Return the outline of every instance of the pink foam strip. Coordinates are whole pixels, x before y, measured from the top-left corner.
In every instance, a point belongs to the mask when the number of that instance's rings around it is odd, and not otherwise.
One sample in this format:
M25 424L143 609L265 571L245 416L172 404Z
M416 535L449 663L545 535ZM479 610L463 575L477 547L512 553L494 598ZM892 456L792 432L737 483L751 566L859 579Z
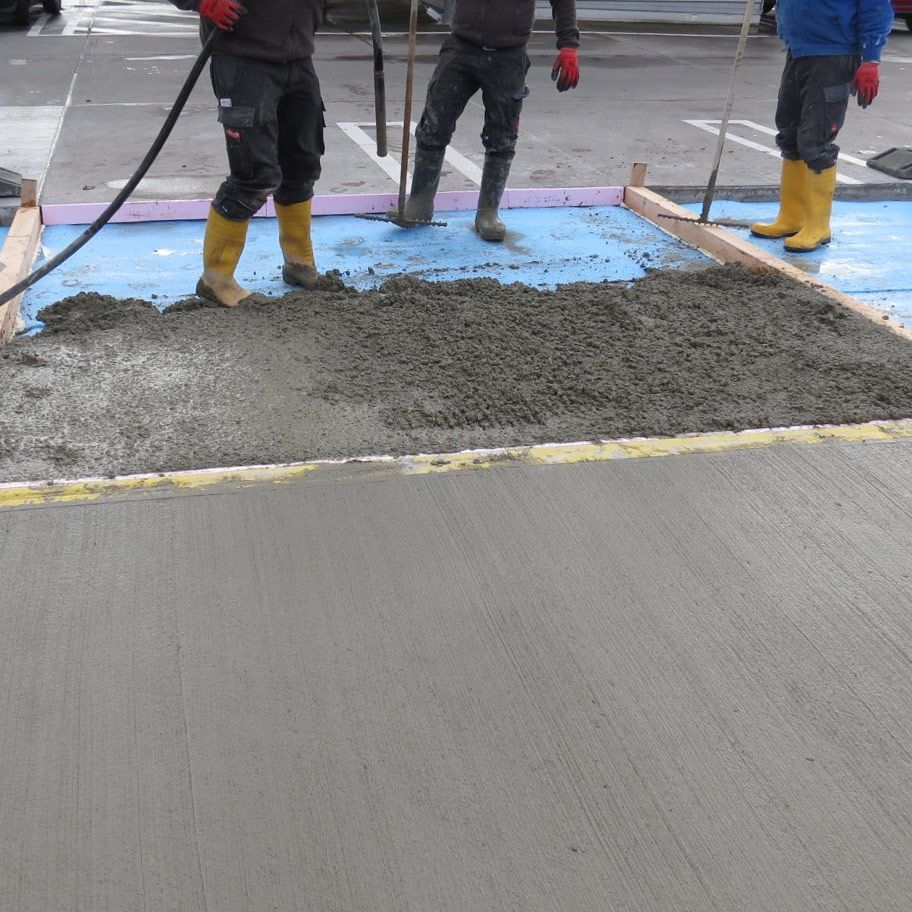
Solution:
M502 208L570 207L620 205L623 199L623 187L580 187L565 188L510 189L504 193ZM119 223L206 219L211 200L160 200L127 202L111 221ZM382 213L396 208L398 199L395 193L373 194L319 195L314 198L313 215L346 215L362 213ZM42 204L42 217L44 225L89 225L104 211L105 203ZM439 212L474 210L478 197L478 190L443 191L437 194L435 206ZM274 217L275 211L271 197L257 217Z

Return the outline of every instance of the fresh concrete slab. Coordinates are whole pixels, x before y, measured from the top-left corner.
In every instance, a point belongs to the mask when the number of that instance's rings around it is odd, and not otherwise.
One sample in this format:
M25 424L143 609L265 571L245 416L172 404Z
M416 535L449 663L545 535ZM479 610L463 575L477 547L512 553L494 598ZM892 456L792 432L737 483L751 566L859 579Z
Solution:
M383 910L714 912L819 912L904 909L912 892L912 722L910 533L912 445L832 445L551 468L520 467L432 477L391 477L364 483L310 482L228 493L0 512L0 685L0 896L17 912L54 909Z
M700 268L711 264L708 258L621 206L511 209L501 212L509 231L504 245L481 241L474 229L474 210L437 213L446 225L405 231L392 224L346 216L315 217L312 232L316 260L322 272L338 271L347 285L366 290L404 272L415 278L443 281L483 276L507 284L518 282L543 289L574 282L630 281L643 277L647 270ZM89 245L26 294L22 311L30 320L44 307L82 290L123 298L153 298L160 309L193 295L200 272L205 225L200 220L107 225ZM279 297L292 289L281 280L281 256L276 219L253 219L237 275L244 288ZM84 230L84 226L45 227L42 237L42 258L57 254Z
M6 391L0 423L0 480L28 481L391 454L438 453L471 448L912 417L912 344L882 326L782 277L717 266L697 270L660 269L635 282L565 284L552 292L479 278L427 283L404 275L360 294L328 278L325 288L273 298L255 297L232 311L191 299L162 314L150 303L80 294L39 312L45 331L0 350L0 386Z
M866 202L836 201L831 221L833 238L831 244L810 253L788 253L781 240L771 240L750 236L746 229L732 229L762 248L845 293L872 304L908 327L912 327L912 277L905 251L906 240L912 233L912 201L886 201ZM754 222L774 220L778 209L777 203L750 203L719 200L714 205L710 217ZM692 209L697 212L700 208L693 204Z

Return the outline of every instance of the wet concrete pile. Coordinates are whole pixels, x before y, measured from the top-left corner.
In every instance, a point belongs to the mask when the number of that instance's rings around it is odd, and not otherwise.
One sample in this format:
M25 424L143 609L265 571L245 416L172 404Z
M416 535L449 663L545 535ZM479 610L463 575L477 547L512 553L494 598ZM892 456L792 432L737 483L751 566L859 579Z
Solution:
M383 453L434 452L474 447L912 416L912 344L778 276L756 276L736 268L717 267L693 273L657 272L632 285L575 283L551 292L479 279L434 284L401 277L372 292L358 292L333 283L317 292L260 300L228 312L191 299L161 314L149 303L82 294L57 303L40 314L48 329L36 338L16 341L0 352L0 481L182 469Z

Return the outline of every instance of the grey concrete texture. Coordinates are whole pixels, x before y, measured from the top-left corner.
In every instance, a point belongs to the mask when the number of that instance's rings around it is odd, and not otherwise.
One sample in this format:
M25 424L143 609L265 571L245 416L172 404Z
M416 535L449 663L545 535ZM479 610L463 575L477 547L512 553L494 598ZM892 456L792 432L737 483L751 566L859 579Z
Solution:
M873 445L832 445L551 468L516 467L432 477L387 477L360 484L313 481L202 497L189 495L0 512L0 795L0 908L20 912L343 910L725 912L879 912L907 909L912 899L912 679L910 442Z
M529 48L533 63L511 186L615 185L627 182L631 161L648 161L652 184L700 186L707 180L715 138L684 122L688 119L719 119L736 43L733 35L651 34L619 30L589 31L583 38L581 85L571 93L557 94L548 74L554 54L553 37L543 30L535 34ZM109 35L29 38L0 32L0 61L26 59L26 66L6 67L13 78L0 81L0 106L64 105L71 77L75 76L43 193L44 202L108 201L117 185L131 174L158 128L199 47L196 37ZM392 191L396 184L337 127L338 122L373 122L371 50L366 38L329 30L321 35L315 58L328 109L324 174L317 191L323 193ZM226 173L225 153L208 80L204 75L170 142L137 193L138 198L204 198L212 194ZM882 66L882 92L875 104L864 113L853 105L840 139L844 151L861 159L891 146L912 145L912 84L907 77L912 60L912 34L897 27ZM771 128L782 58L776 37L752 36L743 66L733 116ZM719 182L732 185L777 183L779 164L774 156L735 143L728 144ZM406 41L400 34L386 38L389 119L401 119ZM476 97L461 120L452 145L477 165L481 162L482 105ZM441 38L436 32L420 36L413 116L417 120ZM845 173L867 184L890 181L884 174L849 163ZM466 176L451 168L444 176L443 190L474 187ZM772 137L734 124L732 132L773 149Z
M912 417L912 347L907 340L780 276L753 274L739 268L715 267L694 271L658 270L636 283L568 284L553 292L477 278L436 284L399 276L375 291L362 293L346 288L257 299L233 312L192 300L161 315L152 304L82 294L40 311L47 328L36 337L17 341L0 352L0 386L5 390L0 425L0 480L31 480L284 462L318 458L450 451L471 448L760 427Z

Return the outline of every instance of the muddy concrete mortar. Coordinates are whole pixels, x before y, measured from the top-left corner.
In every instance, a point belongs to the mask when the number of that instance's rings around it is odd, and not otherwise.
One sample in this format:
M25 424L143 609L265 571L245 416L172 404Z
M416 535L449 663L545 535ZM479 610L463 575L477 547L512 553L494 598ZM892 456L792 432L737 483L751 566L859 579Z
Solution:
M368 293L329 284L327 290L262 300L229 312L192 299L161 315L151 304L84 293L42 311L48 329L37 337L17 341L0 352L0 379L4 398L0 424L0 481L181 469L383 453L438 452L472 447L827 422L847 422L912 416L912 344L781 277L715 266L700 272L657 271L633 285L576 283L551 292L479 279L433 284L402 277Z

